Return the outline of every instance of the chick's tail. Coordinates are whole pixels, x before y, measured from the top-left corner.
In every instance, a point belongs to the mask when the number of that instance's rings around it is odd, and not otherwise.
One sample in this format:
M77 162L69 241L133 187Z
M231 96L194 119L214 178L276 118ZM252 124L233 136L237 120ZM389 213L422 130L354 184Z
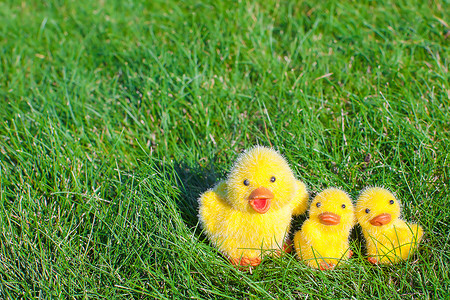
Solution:
M423 236L423 228L418 224L411 224L410 227L413 234L414 240L417 243L419 243L421 240Z

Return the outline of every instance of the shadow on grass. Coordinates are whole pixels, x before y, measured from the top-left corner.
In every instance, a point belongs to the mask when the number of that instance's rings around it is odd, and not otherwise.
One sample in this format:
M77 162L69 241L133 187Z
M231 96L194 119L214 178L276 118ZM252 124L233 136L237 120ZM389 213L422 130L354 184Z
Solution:
M356 224L351 231L349 239L351 244L350 245L351 249L354 253L353 259L357 259L355 258L360 257L364 260L368 259L367 258L366 255L367 250L366 243L365 239L363 235L362 230L359 224Z
M181 215L185 223L190 227L195 229L195 234L200 235L202 229L198 224L198 199L201 194L207 190L214 187L215 184L226 176L223 171L217 170L214 165L210 164L206 166L194 165L196 166L189 165L183 162L175 162L174 169L177 175L179 188L181 192L181 196L176 203L181 213Z

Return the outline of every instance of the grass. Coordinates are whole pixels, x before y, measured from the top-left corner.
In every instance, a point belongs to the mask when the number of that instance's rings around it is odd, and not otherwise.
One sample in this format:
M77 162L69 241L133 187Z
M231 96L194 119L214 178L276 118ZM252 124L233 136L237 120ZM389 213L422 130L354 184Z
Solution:
M445 1L269 1L15 1L1 1L0 7L0 298L263 298L267 299L324 298L447 298L450 293L450 234L449 183L450 173L449 3ZM266 260L249 274L235 269L208 243L198 225L196 200L199 194L224 177L239 152L256 144L272 146L285 154L298 178L306 181L313 195L327 186L343 187L354 198L367 185L382 185L396 192L403 204L403 217L423 225L426 234L417 254L411 260L394 266L374 267L365 260L363 241L358 227L351 234L355 256L348 267L331 272L318 272L298 263L294 256ZM295 218L293 229L298 229L305 217Z

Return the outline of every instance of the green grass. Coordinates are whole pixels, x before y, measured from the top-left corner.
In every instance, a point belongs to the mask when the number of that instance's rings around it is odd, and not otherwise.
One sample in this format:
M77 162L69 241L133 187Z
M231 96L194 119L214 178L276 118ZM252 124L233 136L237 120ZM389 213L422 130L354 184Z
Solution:
M0 284L0 298L254 298L371 298L446 298L450 296L450 215L449 200L450 168L449 3L445 1L250 1L6 1L0 2ZM422 224L426 233L418 252L411 260L394 266L374 267L365 260L360 228L353 231L352 244L355 254L349 267L330 272L313 271L297 261L294 256L266 260L249 274L235 269L209 244L198 225L196 198L224 176L240 151L256 144L272 146L285 154L297 176L306 182L313 194L329 186L343 187L354 198L367 185L382 185L396 192L403 204L404 218ZM293 229L298 229L305 217L295 218Z

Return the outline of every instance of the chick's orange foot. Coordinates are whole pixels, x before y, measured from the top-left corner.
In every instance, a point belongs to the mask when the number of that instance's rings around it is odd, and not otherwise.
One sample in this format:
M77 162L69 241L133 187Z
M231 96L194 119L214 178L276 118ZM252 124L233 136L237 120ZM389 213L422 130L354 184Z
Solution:
M353 255L354 253L350 248L348 252L348 256L349 260Z
M293 244L292 240L288 239L287 238L283 245L283 251L286 253L291 253L291 252L293 248Z
M261 263L261 259L259 257L251 258L245 257L242 257L238 258L229 258L229 261L234 265L240 267L244 267L257 266Z
M320 263L320 270L333 270L335 268L335 264L329 263L323 261L323 262Z
M292 252L294 245L293 247L293 243L290 239L286 239L283 243L282 248L275 251L275 254L278 256L282 256L284 254L290 254Z
M378 260L374 257L368 257L367 260L371 263L375 265L378 264Z

